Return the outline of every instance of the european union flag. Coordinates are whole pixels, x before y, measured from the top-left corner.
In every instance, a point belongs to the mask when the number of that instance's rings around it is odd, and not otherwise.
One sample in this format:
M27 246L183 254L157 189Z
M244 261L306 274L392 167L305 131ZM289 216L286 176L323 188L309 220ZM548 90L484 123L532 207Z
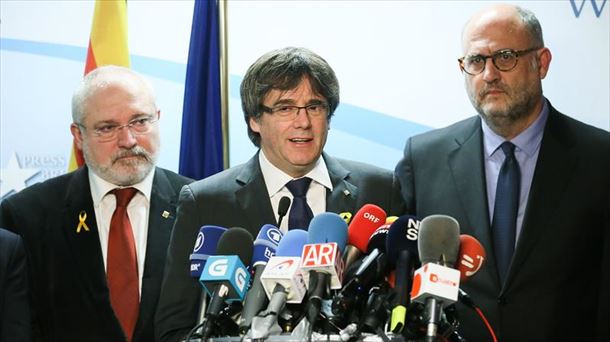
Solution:
M201 179L223 170L222 122L221 111L219 48L219 17L218 4L216 0L196 0L194 6L192 27L186 76L181 138L179 166L179 174L195 179Z

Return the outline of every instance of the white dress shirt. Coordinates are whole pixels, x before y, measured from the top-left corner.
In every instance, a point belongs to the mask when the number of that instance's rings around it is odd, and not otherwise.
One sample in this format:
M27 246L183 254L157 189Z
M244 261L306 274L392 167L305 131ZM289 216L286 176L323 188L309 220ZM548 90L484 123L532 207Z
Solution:
M138 191L128 205L127 210L134 236L136 247L138 269L139 289L141 296L142 278L146 253L149 214L150 208L150 198L155 170L154 169L145 177L143 181L132 186L138 190ZM98 176L89 168L89 179L91 192L102 252L105 270L107 266L107 256L110 222L116 206L116 199L114 195L108 192L120 187L106 181Z
M260 166L274 213L277 221L279 219L278 208L280 199L285 196L290 198L292 204L293 196L285 186L285 184L294 179L290 176L269 162L262 150L260 150L259 157ZM312 179L306 196L307 202L311 209L314 216L318 214L326 211L326 198L327 190L332 191L333 188L324 159L320 157L311 171L304 176ZM285 234L288 229L288 214L283 218L279 228Z

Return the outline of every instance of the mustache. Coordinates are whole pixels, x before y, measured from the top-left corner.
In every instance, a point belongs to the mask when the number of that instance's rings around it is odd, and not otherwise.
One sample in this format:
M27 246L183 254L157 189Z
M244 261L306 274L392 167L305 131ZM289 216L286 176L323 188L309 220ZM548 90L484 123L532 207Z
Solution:
M140 146L135 146L130 149L124 149L119 151L113 156L111 160L113 164L122 158L131 157L135 157L142 158L149 162L152 162L152 156L147 150Z
M484 96L488 94L493 91L500 91L508 93L509 91L508 86L507 88L504 84L498 83L495 83L491 84L486 84L479 92L479 96Z

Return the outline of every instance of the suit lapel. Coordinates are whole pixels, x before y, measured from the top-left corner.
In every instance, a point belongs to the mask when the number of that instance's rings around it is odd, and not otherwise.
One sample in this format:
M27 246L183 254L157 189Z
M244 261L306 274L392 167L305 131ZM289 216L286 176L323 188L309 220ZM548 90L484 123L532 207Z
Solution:
M257 153L243 166L241 171L235 181L242 186L236 191L235 195L239 206L245 214L250 225L249 227L242 227L248 229L255 237L261 226L267 223L273 222L277 225L276 217L273 211L259 163Z
M173 188L164 170L156 167L151 193L147 241L146 256L143 272L139 322L146 322L154 314L153 310L156 304L157 298L159 291L158 284L160 284L162 278L167 248L176 212L176 208L177 190Z
M541 238L545 236L550 228L548 222L551 222L558 204L559 199L563 198L562 194L573 175L579 156L573 148L572 138L566 135L562 125L562 117L554 108L550 107L550 111L540 148L521 231L507 279L508 284L514 276L516 272L526 260L528 255Z
M482 145L482 133L480 119L477 117L471 121L471 125L460 135L456 137L456 148L449 153L449 165L460 202L467 218L467 222L460 222L461 228L467 227L484 246L493 246L489 217L485 179L484 156ZM489 269L493 269L494 279L498 279L495 264L495 257L491 251L487 252Z
M106 278L97 225L90 188L87 168L83 167L74 172L67 186L65 202L67 204L63 213L63 222L60 226L66 237L68 248L66 252L71 254L78 269L72 273L82 278L82 283L88 285L91 289L93 294L106 294L95 298L108 299L107 293Z
M358 187L348 181L349 177L349 171L344 168L337 160L324 153L322 156L326 164L333 187L333 191L327 191L326 204L326 211L337 213L348 212L352 214L355 214L356 201L358 197Z

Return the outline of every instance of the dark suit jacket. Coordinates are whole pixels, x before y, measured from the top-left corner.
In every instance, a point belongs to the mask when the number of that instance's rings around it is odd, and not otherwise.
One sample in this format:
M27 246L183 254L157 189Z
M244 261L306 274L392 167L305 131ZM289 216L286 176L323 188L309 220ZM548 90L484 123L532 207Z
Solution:
M126 341L125 336L111 306L90 188L87 167L29 187L3 200L0 206L0 225L19 233L24 239L28 259L32 289L34 328L35 339L46 341ZM156 168L151 195L146 257L143 275L139 317L135 328L133 341L154 341L153 319L159 295L167 248L174 219L179 190L191 180L167 170ZM86 223L91 230L76 232L79 221L79 215L83 210L87 215ZM166 217L161 214L165 211L170 214Z
M250 231L255 238L261 226L268 223L277 224L261 171L257 154L248 162L187 186L181 192L177 218L170 245L162 292L156 319L158 337L163 341L176 341L185 336L195 325L200 301L201 287L196 280L190 277L190 268L189 255L192 251L199 228L203 225L216 225L226 227L242 227ZM328 212L349 212L354 213L363 205L369 203L377 204L389 213L402 213L405 209L391 171L356 162L335 159L323 154L333 186L333 191L327 193L326 206Z
M567 117L551 107L545 128L524 218L522 229L505 283L501 284L498 278L493 248L487 201L480 117L475 117L459 122L449 127L411 138L407 141L404 157L397 165L396 172L401 184L408 211L422 217L433 214L445 214L456 218L461 226L461 233L473 235L482 243L487 252L487 260L482 269L463 287L481 308L502 341L579 341L608 340L610 287L610 134ZM462 326L459 333L469 341L491 341L490 337L481 321L472 310L458 306Z
M9 231L0 228L0 342L25 342L31 340L31 329L29 303L29 295L26 268L26 257L21 237Z

